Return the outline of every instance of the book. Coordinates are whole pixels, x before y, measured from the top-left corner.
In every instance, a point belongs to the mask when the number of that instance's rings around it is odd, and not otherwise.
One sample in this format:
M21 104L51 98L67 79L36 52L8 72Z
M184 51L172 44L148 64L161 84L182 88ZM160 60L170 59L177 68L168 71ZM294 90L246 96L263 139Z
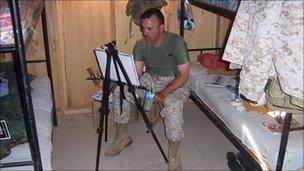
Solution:
M279 117L281 116L277 116L273 118L271 118L265 121L261 121L262 126L266 129L271 133L274 134L278 134L282 133L283 129L283 118ZM290 128L296 128L294 127L304 126L302 125L298 122L298 121L293 118L292 117L291 122Z
M6 140L11 138L10 133L9 131L5 120L0 120L0 140Z

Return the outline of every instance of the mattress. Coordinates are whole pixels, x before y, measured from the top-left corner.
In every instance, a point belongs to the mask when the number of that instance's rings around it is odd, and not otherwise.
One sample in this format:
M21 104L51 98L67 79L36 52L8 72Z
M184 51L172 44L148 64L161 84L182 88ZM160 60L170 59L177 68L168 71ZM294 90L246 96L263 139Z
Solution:
M50 82L48 78L49 77L39 76L31 82L32 92L32 99L36 125L38 137L40 151L43 169L46 170L52 170L52 166L51 162L52 156L52 118L51 120L52 108L51 89ZM11 154L1 160L1 163L5 163L23 161L31 161L31 155L29 146L28 142L17 146L11 149ZM33 170L33 166L23 166L20 167L1 168L1 170Z
M272 117L268 115L263 115L253 112L238 111L235 107L231 107L229 93L224 88L207 86L204 83L208 80L207 69L198 64L191 65L190 74L191 90L219 117L233 134L248 148L255 154L261 164L261 168L270 168L274 170L276 166L280 145L281 133L272 133L262 126L261 122L266 121ZM283 167L283 170L295 170L303 167L304 159L304 141L303 143L304 135L304 130L290 131ZM293 116L299 123L303 123L303 115L295 115Z
M22 31L24 42L28 38L31 32L35 27L39 17L42 10L43 4L41 0L18 0L20 16ZM14 40L14 36L11 17L10 10L8 6L7 0L1 0L0 3L0 25L1 29L0 44L3 45L10 45L15 43Z

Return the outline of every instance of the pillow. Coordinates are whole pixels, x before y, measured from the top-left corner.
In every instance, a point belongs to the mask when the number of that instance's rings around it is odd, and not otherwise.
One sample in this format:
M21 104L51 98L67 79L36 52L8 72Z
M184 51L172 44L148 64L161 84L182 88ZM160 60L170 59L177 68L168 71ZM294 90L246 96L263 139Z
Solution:
M190 75L197 76L195 75L206 76L207 74L207 69L201 65L199 64L191 64L190 67Z
M198 62L205 67L210 68L226 68L228 67L228 63L223 61L219 55L214 53L204 53L206 54L202 54L198 55L197 59L197 63Z

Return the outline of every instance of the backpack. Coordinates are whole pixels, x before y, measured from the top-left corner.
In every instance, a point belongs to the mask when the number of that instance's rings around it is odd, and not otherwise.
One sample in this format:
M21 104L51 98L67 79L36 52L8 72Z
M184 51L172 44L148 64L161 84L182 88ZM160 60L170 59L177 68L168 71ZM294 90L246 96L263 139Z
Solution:
M303 99L298 98L287 94L283 92L281 88L278 80L277 77L271 77L269 80L266 92L266 102L267 106L269 109L283 111L295 113L303 113L304 107L304 103Z
M151 8L156 8L161 9L162 7L167 5L167 2L164 0L129 0L126 7L126 12L127 16L131 16L131 18L135 24L140 25L140 18L143 12Z

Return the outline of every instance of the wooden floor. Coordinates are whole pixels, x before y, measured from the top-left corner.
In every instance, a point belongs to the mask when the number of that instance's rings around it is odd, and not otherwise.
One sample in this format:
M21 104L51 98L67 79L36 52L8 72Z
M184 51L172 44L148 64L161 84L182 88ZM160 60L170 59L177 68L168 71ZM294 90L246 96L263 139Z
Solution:
M185 104L184 113L185 122L184 125L185 137L182 143L181 151L183 167L184 170L230 170L227 166L226 153L229 151L237 152L237 150L195 105L190 101ZM98 135L95 130L91 114L82 114L80 115L70 115L60 116L58 126L54 128L53 170L94 170L96 159ZM112 122L109 122L109 139L106 143L103 136L102 147L100 157L100 170L166 170L167 166L151 135L146 133L146 125L142 122L136 122L129 125L129 132L133 140L133 144L123 151L118 156L110 157L104 155L105 148L108 147L113 138ZM154 130L165 152L167 152L168 147L168 143L164 135L163 125L161 122L155 126Z

